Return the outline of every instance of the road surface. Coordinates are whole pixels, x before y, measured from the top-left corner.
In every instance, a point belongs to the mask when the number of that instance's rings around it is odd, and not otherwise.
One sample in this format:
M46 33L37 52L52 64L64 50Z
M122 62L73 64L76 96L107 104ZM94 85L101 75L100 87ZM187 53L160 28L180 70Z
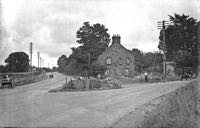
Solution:
M6 126L25 127L67 127L108 127L110 126L128 113L134 110L138 106L163 94L165 94L183 85L189 81L182 81L165 83L147 84L138 84L126 85L123 89L119 89L96 91L69 92L48 93L48 90L58 87L65 81L65 76L61 74L55 73L53 79L47 79L39 82L17 87L13 89L0 89L0 127Z

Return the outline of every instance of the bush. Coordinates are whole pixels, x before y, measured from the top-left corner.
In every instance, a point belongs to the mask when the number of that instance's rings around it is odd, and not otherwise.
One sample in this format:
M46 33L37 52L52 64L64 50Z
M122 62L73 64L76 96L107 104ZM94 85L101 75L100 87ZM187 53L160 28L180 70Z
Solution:
M64 72L68 75L74 75L72 76L77 75L78 75L80 71L78 70L80 69L75 68L71 65L67 65L64 70Z
M92 64L90 68L89 69L89 75L93 77L97 77L100 73L100 75L104 75L104 74L107 69L106 67L97 63L96 64Z
M73 61L70 61L70 63L64 67L64 72L68 75L74 75L72 76L80 74L80 67L82 66L78 66L77 62L75 60L71 60Z

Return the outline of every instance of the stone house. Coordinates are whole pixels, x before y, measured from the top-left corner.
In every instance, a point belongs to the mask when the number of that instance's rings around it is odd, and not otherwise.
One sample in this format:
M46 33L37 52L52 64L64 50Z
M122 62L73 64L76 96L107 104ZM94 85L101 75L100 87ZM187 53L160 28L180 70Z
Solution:
M98 57L97 62L98 63L107 67L107 71L105 73L106 76L115 77L120 77L124 76L126 77L130 77L134 76L135 70L135 60L132 52L127 49L121 44L120 39L121 37L118 35L113 35L112 40L112 44Z

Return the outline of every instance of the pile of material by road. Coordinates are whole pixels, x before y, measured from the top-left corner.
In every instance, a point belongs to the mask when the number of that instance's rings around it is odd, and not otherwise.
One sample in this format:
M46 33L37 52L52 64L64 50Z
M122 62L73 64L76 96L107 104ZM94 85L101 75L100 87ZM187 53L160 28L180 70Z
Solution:
M66 83L63 86L56 89L53 89L48 92L50 92L71 91L78 91L95 90L99 90L116 89L121 88L121 85L117 84L113 82L111 82L108 80L101 80L93 78L85 78L83 79L77 79L71 80L71 78L68 82L66 79Z

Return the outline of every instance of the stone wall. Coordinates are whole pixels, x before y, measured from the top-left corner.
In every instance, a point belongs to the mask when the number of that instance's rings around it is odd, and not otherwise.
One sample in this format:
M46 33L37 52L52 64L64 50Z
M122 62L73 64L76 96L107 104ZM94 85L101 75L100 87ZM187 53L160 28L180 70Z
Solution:
M47 74L46 73L40 74L42 73L15 73L9 74L9 73L6 75L12 75L14 85L17 86L31 83L46 79L47 78L48 78ZM1 86L1 80L0 82L0 88ZM0 74L0 78L1 76L3 74ZM5 72L4 74L6 74Z
M198 119L197 121L199 115L199 111L197 110L198 98L198 87L199 81L196 80L187 85L184 86L170 93L159 97L141 106L133 112L131 113L126 117L117 122L113 127L122 127L143 128L197 128Z

